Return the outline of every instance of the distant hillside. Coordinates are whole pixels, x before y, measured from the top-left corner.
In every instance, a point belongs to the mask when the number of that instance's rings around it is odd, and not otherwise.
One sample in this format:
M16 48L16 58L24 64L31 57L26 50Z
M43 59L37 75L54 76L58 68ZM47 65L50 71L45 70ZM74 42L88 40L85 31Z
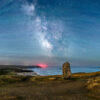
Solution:
M34 65L27 65L29 66L23 65L0 65L0 68L16 68L14 67L21 68L40 68L40 66Z

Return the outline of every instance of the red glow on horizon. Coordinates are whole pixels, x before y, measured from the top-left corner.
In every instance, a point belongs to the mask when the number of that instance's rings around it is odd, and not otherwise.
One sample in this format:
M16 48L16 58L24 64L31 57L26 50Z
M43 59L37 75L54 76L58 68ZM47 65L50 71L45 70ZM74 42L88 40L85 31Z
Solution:
M42 68L46 68L49 67L45 64L36 64Z

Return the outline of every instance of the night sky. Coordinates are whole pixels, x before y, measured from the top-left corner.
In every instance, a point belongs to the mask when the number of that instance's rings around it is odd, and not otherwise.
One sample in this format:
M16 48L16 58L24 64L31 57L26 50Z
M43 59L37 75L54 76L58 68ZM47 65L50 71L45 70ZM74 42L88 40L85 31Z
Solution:
M99 66L100 64L100 1L98 0L0 0L0 64L14 64L21 65L19 64L25 65L46 64L49 66L56 66L60 65L66 61L70 61L73 66Z

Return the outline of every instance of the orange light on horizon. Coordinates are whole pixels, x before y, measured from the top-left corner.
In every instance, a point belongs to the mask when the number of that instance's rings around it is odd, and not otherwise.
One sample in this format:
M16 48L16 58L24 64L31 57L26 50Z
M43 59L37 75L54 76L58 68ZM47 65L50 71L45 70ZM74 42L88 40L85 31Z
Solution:
M42 68L47 68L49 66L45 64L37 64L37 66L40 66Z

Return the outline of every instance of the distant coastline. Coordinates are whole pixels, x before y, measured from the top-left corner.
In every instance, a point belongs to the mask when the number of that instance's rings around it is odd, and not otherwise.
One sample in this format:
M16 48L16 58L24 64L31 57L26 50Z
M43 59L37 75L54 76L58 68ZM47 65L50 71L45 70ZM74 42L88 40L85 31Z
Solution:
M40 66L34 65L0 65L0 68L40 68Z
M38 74L32 70L28 68L33 68L31 69L38 68L42 68L39 66L34 65L32 66L31 64L31 66L17 65L0 65L0 75L10 75L8 74L12 75L25 76L37 76Z

